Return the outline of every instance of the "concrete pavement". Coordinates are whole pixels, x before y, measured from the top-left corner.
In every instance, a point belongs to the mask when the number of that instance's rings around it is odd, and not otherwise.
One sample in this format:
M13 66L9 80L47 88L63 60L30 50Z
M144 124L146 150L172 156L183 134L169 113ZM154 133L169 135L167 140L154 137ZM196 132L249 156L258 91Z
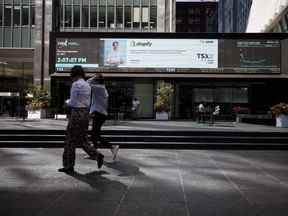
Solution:
M89 216L93 215L102 216L140 216L145 215L158 216L208 216L212 215L227 216L286 216L288 211L288 151L236 151L172 150L128 150L120 149L119 156L116 162L111 162L111 153L108 149L101 150L105 156L105 163L102 169L98 171L95 161L87 159L85 153L81 150L77 150L76 175L68 175L57 171L61 164L62 149L27 149L23 148L11 149L1 148L0 153L0 215L6 216Z
M77 149L75 175L68 175L57 171L62 165L62 149L32 148L0 148L0 215L6 216L89 216L93 215L102 216L171 216L241 216L286 216L288 211L288 151L266 151L190 150L168 150L120 149L117 161L113 163L111 153L108 149L101 149L105 156L105 162L102 169L98 171L96 161L88 159L86 155L81 149ZM226 122L216 122L214 126L185 121L108 121L102 129L107 130L204 130L259 131L276 131L287 132L287 128L276 128L276 127ZM23 121L19 119L0 119L0 129L65 129L67 122L63 120L46 119L39 121Z

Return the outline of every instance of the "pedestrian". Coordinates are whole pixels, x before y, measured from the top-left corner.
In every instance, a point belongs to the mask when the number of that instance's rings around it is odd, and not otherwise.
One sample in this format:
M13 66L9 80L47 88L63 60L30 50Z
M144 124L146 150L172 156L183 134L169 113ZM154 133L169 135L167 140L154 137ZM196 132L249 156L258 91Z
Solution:
M139 110L140 106L140 99L139 101L138 97L134 97L132 103L132 109L131 107L132 115L132 119L137 119L138 117Z
M205 108L203 104L204 103L200 103L198 106L198 122L200 123L205 121L204 114L205 116Z
M97 75L87 80L91 88L91 100L90 113L92 116L92 126L91 139L96 150L99 146L99 144L108 146L111 150L113 156L113 160L115 160L117 156L117 154L119 150L119 146L117 145L112 145L105 139L101 136L101 130L102 126L106 120L108 115L108 99L109 95L104 83L104 78L102 74L97 74Z
M75 157L76 146L81 146L83 149L89 156L97 159L98 168L101 168L103 164L104 155L98 152L93 146L89 144L88 139L89 113L90 101L91 93L91 89L88 83L84 80L85 76L85 72L81 66L75 65L71 70L70 75L73 83L72 84L70 92L70 98L67 105L71 108L71 114L68 120L63 156L63 167L58 170L59 172L74 173Z

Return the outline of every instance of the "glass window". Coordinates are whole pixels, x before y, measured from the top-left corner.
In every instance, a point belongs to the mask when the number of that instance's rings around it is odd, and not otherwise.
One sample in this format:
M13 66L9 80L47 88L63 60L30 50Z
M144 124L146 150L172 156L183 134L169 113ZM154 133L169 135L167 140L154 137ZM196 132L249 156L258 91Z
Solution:
M0 2L0 26L4 25L3 24L3 18L2 20L3 12L3 6Z
M29 24L29 6L25 5L26 6L22 6L22 26L28 26Z
M124 0L124 4L127 6L131 6L132 4L132 0Z
M133 2L133 6L138 6L139 8L140 4L140 0L134 0Z
M11 26L11 18L12 10L12 6L6 5L5 4L4 11L4 25L7 26Z
M0 27L0 47L3 47L3 29L4 28Z
M106 14L105 11L105 6L100 6L99 9L99 27L105 27L106 22L105 19L106 16L104 15Z
M146 30L150 28L148 26L149 18L149 8L145 8L147 7L143 8L142 9L142 29Z
M64 0L64 3L67 5L71 5L72 4L72 0Z
M151 29L156 29L157 27L157 8L155 7L151 7L150 14L150 21Z
M138 7L134 7L133 10L133 28L139 28L140 26L140 8Z
M234 88L233 91L233 102L236 103L248 103L248 88L246 87L243 87L239 88Z
M89 4L89 0L83 0L83 5L88 6Z
M218 103L231 103L232 99L232 88L216 88L215 91L215 102Z
M143 7L142 10L142 22L147 23L148 23L149 19L149 8L147 7Z
M16 26L20 26L20 11L21 7L19 6L14 6L13 17L13 25Z
M118 6L116 10L116 16L117 28L122 28L123 26L123 7Z
M131 26L131 11L132 7L128 6L125 6L125 26L126 28L130 28Z
M28 28L22 28L22 43L21 47L28 47L32 46L30 44L30 29Z
M29 47L34 47L35 46L34 42L35 44L35 34L36 34L34 29L32 29L30 33L31 35L29 43Z
M95 6L91 6L90 11L90 26L93 27L97 27L97 7Z
M116 0L117 2L117 6L122 6L123 4L123 0Z
M140 8L138 7L135 8L134 6L133 13L133 22L140 22Z
M73 10L73 27L80 27L80 6L78 6L74 5Z
M107 0L108 6L114 6L114 0Z
M64 26L67 27L72 27L72 13L71 6L69 5L67 5L65 6L64 17L65 15L64 20L64 24L65 22Z
M90 0L90 5L95 6L97 5L98 0Z
M83 6L82 9L82 27L88 27L89 23L89 6Z
M106 6L106 0L100 0L100 5L102 6Z
M107 16L108 14L108 28L115 28L114 19L114 7L110 6L109 5L108 9L107 13L108 12Z
M151 0L151 5L153 6L157 6L157 0Z
M73 0L73 4L76 5L80 5L81 0Z
M35 26L35 7L33 4L31 7L31 26Z
M7 27L5 28L4 29L4 47L10 47L12 46L12 42L11 38L12 40L12 36L11 32L12 34L11 28Z
M21 47L21 28L14 28L13 31L13 47Z
M213 102L213 89L211 88L195 88L194 90L193 88L194 100L196 103L205 102Z
M142 0L142 6L149 6L149 0Z

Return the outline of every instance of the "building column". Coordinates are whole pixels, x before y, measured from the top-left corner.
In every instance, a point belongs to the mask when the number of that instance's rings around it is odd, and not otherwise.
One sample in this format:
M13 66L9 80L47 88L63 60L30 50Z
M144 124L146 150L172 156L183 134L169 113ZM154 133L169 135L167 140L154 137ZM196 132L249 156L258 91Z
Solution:
M34 83L43 85L49 87L50 83L49 68L49 34L52 28L52 0L35 0L35 33L34 48L33 71Z
M176 28L176 10L176 0L158 0L157 3L157 32L175 32Z

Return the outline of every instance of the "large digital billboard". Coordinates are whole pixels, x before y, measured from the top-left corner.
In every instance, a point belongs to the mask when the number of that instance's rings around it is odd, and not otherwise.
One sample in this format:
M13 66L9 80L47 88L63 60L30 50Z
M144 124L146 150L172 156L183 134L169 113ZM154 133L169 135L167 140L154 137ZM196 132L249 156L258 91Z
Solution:
M89 72L107 72L160 73L164 72L187 73L280 73L281 63L281 40L249 39L182 39L136 38L56 38L56 51L55 68L57 72L68 71L75 65L81 65Z
M99 39L57 39L56 52L56 66L57 70L62 71L72 67L73 65L77 64L89 69L96 69L100 67L142 68L218 68L218 41L210 39L137 39L105 39L101 38Z

